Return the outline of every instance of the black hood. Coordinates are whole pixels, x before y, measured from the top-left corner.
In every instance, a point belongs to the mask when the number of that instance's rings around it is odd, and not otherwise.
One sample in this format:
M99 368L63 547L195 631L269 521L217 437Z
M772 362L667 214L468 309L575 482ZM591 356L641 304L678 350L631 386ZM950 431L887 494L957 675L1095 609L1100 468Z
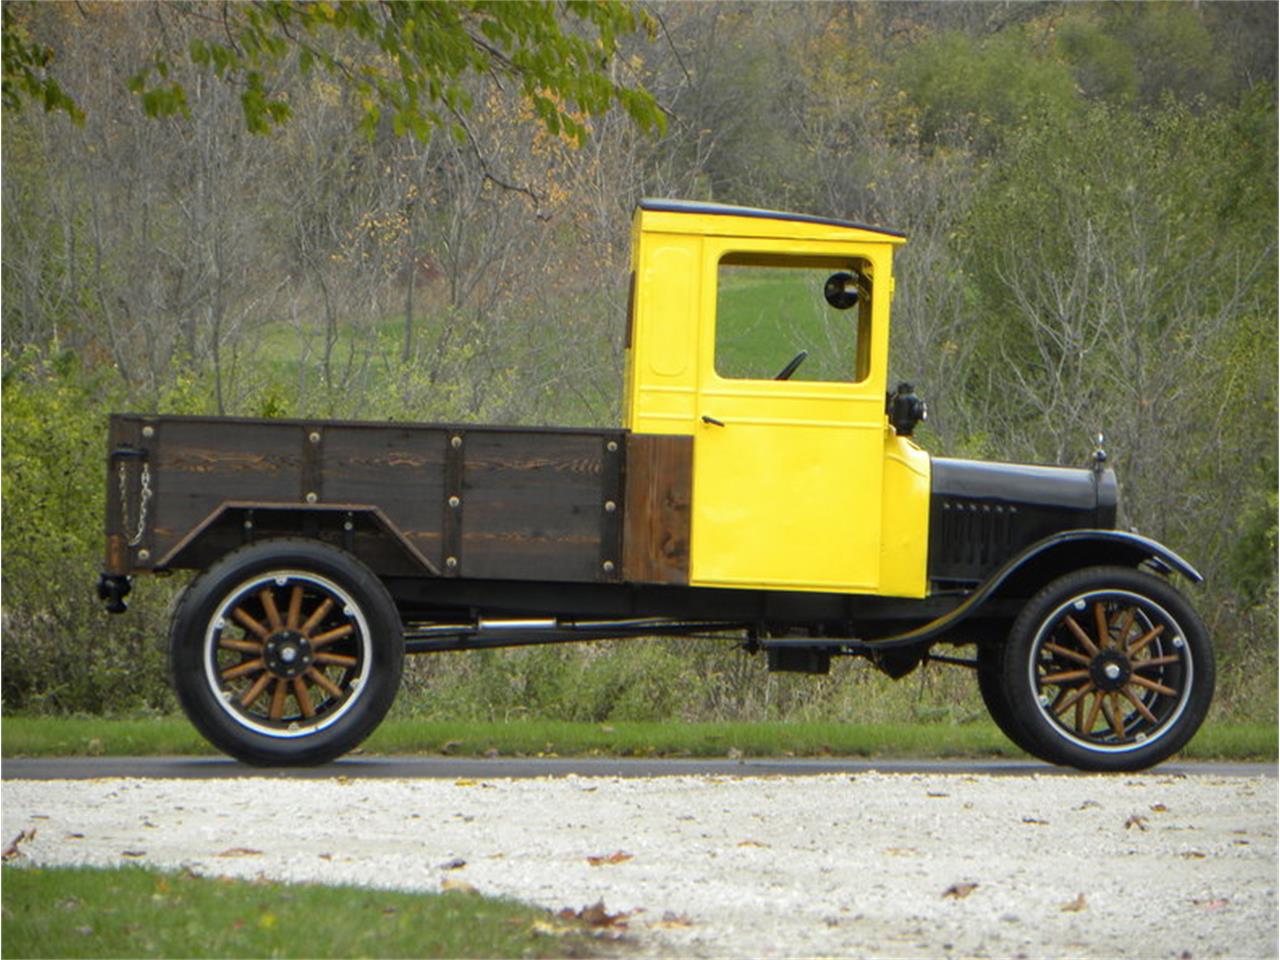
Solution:
M1117 510L1117 489L1114 471L932 458L929 578L940 586L978 583L1020 550L1057 532L1079 528L1113 529Z

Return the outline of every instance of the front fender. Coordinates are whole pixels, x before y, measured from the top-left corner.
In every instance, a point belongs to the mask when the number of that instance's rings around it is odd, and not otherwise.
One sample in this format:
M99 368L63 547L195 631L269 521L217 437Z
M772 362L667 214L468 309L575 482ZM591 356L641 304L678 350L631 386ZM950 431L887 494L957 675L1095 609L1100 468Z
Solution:
M1072 555L1104 553L1096 557L1098 561L1113 564L1137 566L1148 562L1163 574L1176 572L1194 583L1201 583L1205 579L1194 567L1175 552L1154 540L1135 533L1106 529L1076 529L1055 534L1033 544L1014 557L989 578L988 583L998 580L1003 584L1015 572L1058 550L1068 550Z
M1173 551L1154 540L1137 534L1114 530L1078 529L1057 533L1034 543L1011 558L953 609L939 618L903 633L864 642L866 647L877 649L928 644L938 639L981 610L996 595L1029 595L1051 580L1068 572L1088 566L1109 565L1139 566L1146 562L1163 574L1176 572L1194 583L1202 583L1204 578L1193 566Z

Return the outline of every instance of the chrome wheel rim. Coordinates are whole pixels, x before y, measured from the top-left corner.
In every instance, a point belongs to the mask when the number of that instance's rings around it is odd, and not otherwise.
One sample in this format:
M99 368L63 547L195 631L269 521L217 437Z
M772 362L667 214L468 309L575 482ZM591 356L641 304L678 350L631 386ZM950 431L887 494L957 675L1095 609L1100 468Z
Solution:
M1091 590L1064 601L1045 618L1032 642L1026 680L1042 717L1057 736L1093 752L1124 753L1148 747L1170 733L1186 709L1193 685L1195 665L1184 631L1172 614L1151 598L1127 590Z
M269 737L292 738L311 736L333 725L354 707L365 688L372 657L370 633L364 613L346 590L323 576L300 570L277 570L255 576L229 591L209 620L204 639L204 676L218 706L238 725Z

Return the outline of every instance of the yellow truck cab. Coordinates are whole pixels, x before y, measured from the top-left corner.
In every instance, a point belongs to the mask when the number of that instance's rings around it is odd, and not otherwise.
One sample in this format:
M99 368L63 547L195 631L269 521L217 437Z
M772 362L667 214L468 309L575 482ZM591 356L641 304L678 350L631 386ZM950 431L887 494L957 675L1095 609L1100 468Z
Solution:
M395 698L405 655L588 640L715 634L766 657L769 669L826 674L834 656L864 657L895 678L929 660L971 668L992 718L1012 742L1045 761L1105 772L1146 768L1177 752L1200 727L1212 698L1215 662L1207 629L1168 578L1201 579L1191 565L1155 541L1115 529L1117 482L1100 449L1085 467L995 463L930 456L911 439L926 410L909 384L887 384L894 251L906 240L900 233L823 217L673 200L645 200L633 220L623 425L605 429L527 428L496 425L114 414L108 436L105 562L97 592L111 613L122 613L136 577L182 569L197 571L176 605L169 636L171 671L180 705L207 740L238 759L263 765L320 764L353 748L379 724Z
M694 437L690 585L737 587L922 597L926 592L929 456L887 424L885 410L893 252L903 235L833 220L695 203L645 201L635 213L632 255L633 307L626 366L624 426L637 434L676 434Z

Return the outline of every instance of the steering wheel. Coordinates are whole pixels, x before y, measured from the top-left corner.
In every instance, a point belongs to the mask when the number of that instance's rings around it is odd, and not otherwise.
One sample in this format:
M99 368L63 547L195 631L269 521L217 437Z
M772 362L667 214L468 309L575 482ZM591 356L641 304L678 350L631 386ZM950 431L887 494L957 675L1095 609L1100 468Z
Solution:
M781 381L788 380L807 358L808 354L808 350L802 350L776 375L775 380Z

